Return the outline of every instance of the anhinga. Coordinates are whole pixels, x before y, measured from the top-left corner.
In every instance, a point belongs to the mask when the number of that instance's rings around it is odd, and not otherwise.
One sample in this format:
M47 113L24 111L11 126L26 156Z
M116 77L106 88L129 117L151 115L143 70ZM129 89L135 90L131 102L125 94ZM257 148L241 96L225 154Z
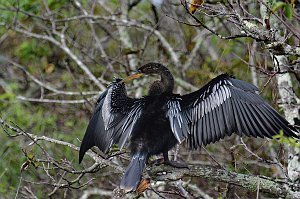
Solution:
M86 151L95 145L106 154L113 144L118 144L121 150L128 139L130 139L131 161L121 182L121 188L127 191L133 191L137 188L147 161L150 156L163 153L165 163L178 167L185 166L177 162L170 161L168 157L168 151L177 144L186 139L191 149L196 149L204 145L215 142L234 133L240 136L266 137L271 138L281 130L287 136L297 137L295 129L255 92L258 90L254 85L244 82L226 74L219 75L199 90L186 95L173 94L174 82L173 76L166 67L158 63L149 63L139 68L137 73L122 80L117 80L99 97L94 114L91 119L80 147L79 162L81 162ZM144 74L155 74L160 75L161 79L156 81L150 86L149 95L139 99L131 98L127 96L124 82L137 78Z

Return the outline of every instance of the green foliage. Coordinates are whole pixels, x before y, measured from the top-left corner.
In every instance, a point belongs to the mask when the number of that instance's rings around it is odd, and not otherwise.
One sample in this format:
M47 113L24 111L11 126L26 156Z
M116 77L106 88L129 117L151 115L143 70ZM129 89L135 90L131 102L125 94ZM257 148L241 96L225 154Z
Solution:
M32 0L24 0L20 1L10 0L0 0L0 4L1 8L8 8L10 7L19 8L27 12L33 13L34 14L38 14L40 6L39 5L38 1ZM16 17L21 20L27 19L26 18L26 16L19 12L17 16L14 12L12 12L4 10L2 11L1 9L1 18L5 20L7 22L12 22L13 18Z
M42 57L47 56L51 56L52 52L50 46L45 43L38 42L36 39L30 39L23 42L16 48L15 55L17 57L24 63L33 62L33 63L39 61Z
M285 2L279 1L280 2L275 2L272 7L272 11L275 12L279 10L280 9L284 8L286 4Z
M20 169L21 171L21 167L22 163L27 159L24 156L18 155L21 151L20 146L16 144L16 141L6 137L2 135L0 135L1 141L2 143L0 147L0 162L1 160L0 169L0 195L4 195L8 196L9 193L15 193L15 191L19 182L19 178L21 174Z
M274 2L272 6L272 10L273 12L277 12L278 10L283 9L286 17L290 20L294 19L293 18L293 9L294 1L291 1L291 3L287 3L282 1L276 1L278 2Z
M47 0L47 3L49 7L49 9L53 10L60 9L68 2L70 1L66 0L59 0L61 1L53 0ZM83 6L85 5L86 1L82 1Z
M295 148L300 148L300 144L296 139L289 137L285 136L282 130L276 135L272 137L275 139L277 139L277 141L283 144L287 144Z
M85 129L86 120L77 121L73 119L66 120L62 126L63 127L57 127L60 120L65 119L60 114L42 105L37 106L33 106L29 103L20 103L20 101L16 99L15 93L19 93L21 91L17 83L8 83L5 87L6 92L0 94L0 117L8 122L13 121L12 125L16 124L29 133L33 133L39 135L45 135L50 134L51 137L77 144L76 137L81 137ZM38 179L38 175L32 172L40 167L40 163L37 162L37 158L42 158L40 147L31 147L27 145L28 140L18 137L14 139L7 137L4 131L1 128L0 137L1 141L0 152L0 195L13 196L15 193L19 183L19 179L22 173L23 177L30 178L34 181ZM40 144L44 147L49 154L58 159L62 159L67 158L72 161L77 161L77 156L76 151L60 146L53 147L41 142ZM72 136L57 132L64 128L64 132L72 132ZM9 131L7 132L13 135L14 132Z
M286 17L290 20L292 20L293 16L293 9L291 4L286 4L284 8L285 13Z

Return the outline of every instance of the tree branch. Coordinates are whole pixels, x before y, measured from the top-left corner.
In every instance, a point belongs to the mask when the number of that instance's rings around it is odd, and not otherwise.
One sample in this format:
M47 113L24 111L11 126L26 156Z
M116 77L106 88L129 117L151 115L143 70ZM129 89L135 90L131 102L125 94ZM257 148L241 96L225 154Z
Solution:
M14 61L4 57L4 60L13 65L21 70L34 82L41 87L53 92L54 94L69 95L96 95L100 93L99 91L85 91L87 92L66 91L59 90L54 87L48 83L42 81L38 79L27 70L26 71L25 67Z
M259 183L259 188L260 192L270 193L278 197L289 198L300 198L300 185L296 183L288 182L283 182L285 181L270 178L232 172L217 168L213 166L201 165L189 165L187 169L179 169L167 166L152 167L149 171L149 174L153 179L163 181L172 181L180 179L184 177L198 177L220 182L230 183L244 188L251 191L256 191Z
M173 48L163 35L157 30L150 26L148 26L135 20L123 19L117 19L116 17L112 16L107 16L89 15L80 15L76 16L63 19L57 20L59 22L66 22L76 20L87 19L91 19L95 21L103 20L113 22L116 24L114 25L120 25L139 28L155 33L154 34L160 41L163 46L170 56L172 61L175 66L179 67L180 63L179 59Z
M105 90L106 88L92 73L89 69L70 49L70 48L66 46L66 44L60 42L55 39L54 38L44 34L38 34L16 27L12 28L17 32L25 34L26 36L34 38L48 41L52 43L61 49L72 58L72 60L76 62L76 63L86 74L101 90ZM58 35L62 38L63 38L63 35L62 34Z
M37 98L30 98L22 96L17 96L17 99L23 101L35 102L44 103L51 103L68 104L82 104L98 98L98 95L93 95L95 96L86 99L76 100L59 100L53 99Z
M152 179L159 181L173 181L178 180L184 177L198 177L220 182L230 183L244 188L251 191L256 191L259 183L259 189L261 192L270 193L278 197L291 198L300 198L300 184L267 177L257 176L246 174L241 174L234 172L229 171L212 166L204 165L189 165L187 169L179 169L167 166L161 165L162 166L152 167L147 169L149 174ZM0 119L0 125L13 131L17 133L16 137L17 136L23 136L30 137L35 143L41 140L55 144L63 145L77 151L80 149L78 147L70 143L54 139L49 137L43 136L38 136L31 134L12 126L4 121L5 120ZM70 173L80 173L93 172L95 168L98 164L102 167L109 166L118 173L124 172L124 169L108 160L106 160L100 157L95 153L91 151L87 151L87 155L94 159L95 162L96 163L89 168L81 172L73 171ZM64 170L69 172L71 171Z

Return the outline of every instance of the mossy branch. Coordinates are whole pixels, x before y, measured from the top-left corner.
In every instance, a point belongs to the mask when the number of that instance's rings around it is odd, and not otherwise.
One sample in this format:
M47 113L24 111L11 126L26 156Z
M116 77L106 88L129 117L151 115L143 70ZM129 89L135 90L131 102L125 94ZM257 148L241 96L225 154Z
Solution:
M242 174L234 172L224 170L213 166L201 165L189 165L187 169L179 169L167 166L163 166L155 167L150 168L148 172L151 178L156 180L165 181L172 181L180 179L184 177L197 177L215 181L233 184L237 186L242 187L251 191L257 191L258 188L260 192L270 193L277 197L290 198L300 198L300 184L298 183L288 182L278 179L269 178L264 176L258 176L246 174Z

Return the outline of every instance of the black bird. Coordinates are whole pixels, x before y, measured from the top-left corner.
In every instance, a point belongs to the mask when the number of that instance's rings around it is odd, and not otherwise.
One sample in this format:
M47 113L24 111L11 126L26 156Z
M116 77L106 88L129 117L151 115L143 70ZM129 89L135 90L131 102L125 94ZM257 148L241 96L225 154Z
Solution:
M271 138L282 129L286 136L297 137L297 131L267 103L256 93L258 89L253 85L237 79L227 74L220 75L212 80L202 88L192 93L184 95L173 94L174 82L173 76L166 67L158 63L149 63L139 68L137 73L123 80L117 80L99 97L94 114L91 119L80 147L79 162L81 162L86 151L95 145L106 154L113 144L118 144L121 150L129 138L132 158L119 187L127 191L135 191L138 185L148 158L152 155L163 154L164 162L175 167L184 167L185 165L181 163L170 161L168 157L168 151L177 144L186 139L191 149L196 149L204 145L215 142L234 133L240 136L266 137ZM137 78L145 74L157 74L162 78L151 84L148 96L138 99L131 98L127 96L124 82Z

